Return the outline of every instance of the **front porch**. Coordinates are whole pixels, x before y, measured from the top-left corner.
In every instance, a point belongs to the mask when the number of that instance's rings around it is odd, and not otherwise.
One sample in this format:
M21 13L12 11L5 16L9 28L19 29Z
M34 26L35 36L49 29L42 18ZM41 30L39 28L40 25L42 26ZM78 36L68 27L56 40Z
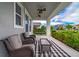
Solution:
M67 30L63 28L61 26L59 27L58 26L61 25L59 17L58 13L65 8L70 4L72 3L62 2L51 2L53 3L45 2L38 2L40 3L34 2L35 3L31 2L15 2L11 3L9 2L7 3L0 3L0 8L1 6L0 13L1 11L0 15L1 14L0 18L1 16L0 27L0 54L1 58L3 56L8 56L7 52L6 51L6 46L5 48L2 42L6 40L7 37L7 40L9 44L8 43L9 47L8 48L9 52L12 52L14 57L17 56L21 56L19 57L24 56L22 57L26 56L25 57L29 56L34 57L79 57L79 52L68 46L54 38L53 37L52 35L51 37L52 30L55 32L58 30L55 28L56 31L55 31L52 29L51 31L51 27L50 23L52 22L53 25L57 25L58 29L59 28L59 30L63 30L61 29ZM46 52L46 51L42 53L40 50L40 43L42 42L39 42L41 38L47 38L49 41L51 45L51 52L49 51ZM46 22L43 27L43 29L40 28L43 26L40 26L40 23L33 23L32 21L36 20L35 21L37 20L38 22L38 20L41 21L39 20L44 21L42 20L46 21ZM35 24L38 26L35 26L39 29L40 29L41 32L37 31L36 33L42 33L42 34L38 35L34 33L33 32L34 28L33 30ZM79 49L79 43L78 45L79 39L78 35L74 35L78 37L77 38L75 37L76 38L70 40L74 40L74 39L77 40L78 38L78 43L76 40L77 44L75 43L76 45L73 46L77 46ZM59 19L59 20L55 19L51 21L52 17L54 17L54 16ZM20 35L21 34L22 34L25 33L25 37L21 38ZM23 43L28 46L25 47L24 49L23 46L24 48ZM68 44L70 42L74 43L75 42L69 41L68 40ZM34 35L34 37L32 37L30 35ZM28 38L27 40L27 37L31 37L32 38ZM57 38L60 38L61 40L60 36ZM29 54L27 54L28 52L29 50ZM71 34L73 33L70 33L69 35ZM57 35L55 36L58 36L58 33ZM63 35L63 34L61 35L62 37ZM68 36L68 35L67 33L66 35ZM67 38L70 39L70 37ZM65 41L67 39L66 37ZM44 34L46 35L41 35ZM23 53L26 52L25 54ZM45 29L44 27L45 25ZM64 25L63 27L65 27ZM74 33L76 33L75 31ZM34 46L34 50L33 48ZM60 32L59 34L60 35Z

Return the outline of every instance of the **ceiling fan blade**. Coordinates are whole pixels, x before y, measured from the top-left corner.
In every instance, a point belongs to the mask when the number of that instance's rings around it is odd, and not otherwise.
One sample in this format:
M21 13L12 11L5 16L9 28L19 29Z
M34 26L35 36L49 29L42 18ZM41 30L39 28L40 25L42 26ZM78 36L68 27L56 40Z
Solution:
M43 11L46 11L46 8L43 8Z

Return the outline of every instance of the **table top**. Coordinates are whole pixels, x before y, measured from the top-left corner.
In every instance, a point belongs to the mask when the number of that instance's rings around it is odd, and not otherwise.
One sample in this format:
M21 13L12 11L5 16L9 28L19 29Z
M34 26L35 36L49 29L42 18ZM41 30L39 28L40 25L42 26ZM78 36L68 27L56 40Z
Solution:
M50 45L50 44L47 39L43 38L41 38L41 44L44 45Z

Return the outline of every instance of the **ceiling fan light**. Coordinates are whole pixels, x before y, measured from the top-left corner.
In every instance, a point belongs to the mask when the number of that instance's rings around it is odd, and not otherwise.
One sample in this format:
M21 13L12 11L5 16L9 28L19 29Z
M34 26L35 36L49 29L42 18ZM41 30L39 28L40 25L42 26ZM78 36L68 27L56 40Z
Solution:
M41 17L41 15L38 15L38 17Z

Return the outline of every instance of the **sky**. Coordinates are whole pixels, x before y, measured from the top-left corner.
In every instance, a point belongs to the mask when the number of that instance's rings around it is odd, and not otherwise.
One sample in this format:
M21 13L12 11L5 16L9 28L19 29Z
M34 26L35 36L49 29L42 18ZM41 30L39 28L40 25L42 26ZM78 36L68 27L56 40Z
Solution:
M74 24L79 24L79 2L74 2L72 3L68 6L62 10L55 16L51 19L50 23L51 25L64 24L71 24L76 25Z

